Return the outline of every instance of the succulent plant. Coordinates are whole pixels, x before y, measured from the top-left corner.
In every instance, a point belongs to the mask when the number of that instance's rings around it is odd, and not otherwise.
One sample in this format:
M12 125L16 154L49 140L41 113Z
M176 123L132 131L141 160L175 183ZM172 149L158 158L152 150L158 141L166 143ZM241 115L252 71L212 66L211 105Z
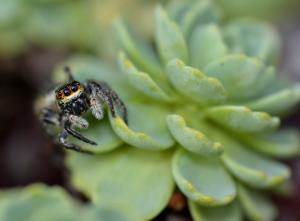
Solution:
M92 79L107 81L127 105L129 116L129 127L121 119L109 116L101 122L90 119L90 128L81 132L99 143L95 147L72 140L95 154L91 155L68 152L66 160L72 184L91 199L91 204L84 206L71 200L61 188L36 185L20 190L0 192L0 220L39 220L79 220L132 221L151 220L164 210L175 190L179 189L187 199L190 212L194 221L205 220L240 221L245 216L250 220L273 220L276 216L276 209L268 197L268 192L277 192L288 191L290 169L279 160L299 155L300 151L300 143L298 133L295 129L280 127L280 117L286 116L300 100L300 86L292 84L278 75L276 68L280 53L280 40L278 34L270 25L253 20L235 20L225 24L221 19L221 12L209 1L204 0L181 4L170 4L166 11L161 7L157 7L155 14L155 33L153 39L156 47L140 38L138 34L123 21L118 21L115 26L120 47L118 55L119 71L109 65L90 55L76 55L57 67L53 74L55 81L63 81L62 66L66 65L70 66L78 80Z
M117 92L126 103L129 114L129 127L119 118L114 118L110 116L102 122L91 121L91 128L82 133L98 142L96 147L79 144L96 153L92 156L68 152L67 161L73 185L88 196L96 206L105 206L133 212L136 220L150 220L159 214L166 206L176 187L187 197L191 214L194 220L241 220L244 215L251 220L273 220L276 215L276 209L266 195L284 188L289 181L290 169L278 160L299 155L300 151L298 132L292 128L280 128L280 116L287 115L300 100L300 87L282 79L277 72L276 67L280 51L280 40L277 32L270 25L253 20L235 20L228 23L222 23L220 13L211 2L202 0L183 5L170 5L167 12L161 7L157 7L155 14L155 29L154 40L156 47L152 46L151 42L145 42L124 21L118 21L115 26L120 47L118 60L121 71L117 71L102 63L96 57L78 55L61 65L69 65L79 80L92 79L107 81ZM58 66L53 77L58 81L62 80L62 66Z

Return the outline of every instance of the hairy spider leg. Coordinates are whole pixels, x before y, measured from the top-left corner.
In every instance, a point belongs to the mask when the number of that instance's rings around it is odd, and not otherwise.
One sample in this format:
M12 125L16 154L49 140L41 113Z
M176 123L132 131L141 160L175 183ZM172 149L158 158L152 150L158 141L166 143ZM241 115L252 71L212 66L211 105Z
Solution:
M111 89L105 82L100 82L88 81L87 84L88 92L89 90L92 95L94 94L98 96L108 107L112 115L112 117L116 117L115 107L114 106L114 102L116 103L122 113L123 116L122 117L126 124L128 123L127 116L127 112L126 108L124 104L118 96L116 92Z

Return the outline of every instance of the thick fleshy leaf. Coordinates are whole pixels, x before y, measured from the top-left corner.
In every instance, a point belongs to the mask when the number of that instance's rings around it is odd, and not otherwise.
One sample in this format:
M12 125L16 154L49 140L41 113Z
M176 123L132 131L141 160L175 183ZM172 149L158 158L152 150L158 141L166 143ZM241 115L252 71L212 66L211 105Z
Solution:
M132 61L140 68L144 71L148 72L150 75L158 79L164 78L163 77L163 72L157 57L152 49L141 40L133 30L128 30L129 28L124 22L119 20L115 23L115 27L119 41L123 50L127 53Z
M227 47L223 41L221 33L218 27L214 24L206 24L208 25L197 26L192 33L189 43L190 60L192 66L200 69L206 67L204 66L216 59L221 57L227 55L228 51Z
M181 148L182 149L178 149L173 159L172 165L174 177L178 186L185 195L190 199L202 205L207 206L218 206L227 204L233 200L236 196L236 192L235 185L233 180L229 174L222 165L219 159L202 157L196 154L191 153Z
M167 120L168 127L172 134L175 139L186 149L194 153L196 153L205 156L216 156L220 155L223 151L223 147L221 143L212 141L212 140L207 137L206 135L199 131L195 129L191 128L187 126L185 121L184 118L179 115L168 115Z
M167 14L161 7L157 7L155 14L155 18L156 22L155 25L155 36L158 49L161 58L165 64L169 61L176 58L180 59L187 63L188 57L187 47L182 33L177 24L170 20Z
M249 56L258 57L262 59L267 63L271 64L277 62L280 48L280 39L278 34L275 30L271 25L265 24L257 21L244 19L246 20L240 20L234 21L225 27L224 31L226 40L232 51L238 53L244 53Z
M84 130L80 130L80 133L93 141L97 143L97 145L91 145L84 142L81 142L77 139L70 137L70 141L80 146L85 150L90 151L88 152L99 153L109 151L116 148L122 144L122 140L118 137L112 129L109 123L108 118L105 119L100 121L93 119L92 118L89 122L89 128Z
M294 107L300 102L300 85L298 84L288 88L284 89L265 96L245 104L247 106L254 110L265 111L272 114L280 114L285 113Z
M151 104L144 105L140 104L129 104L128 107L128 111L129 127L120 117L114 118L110 117L110 121L115 132L123 141L134 146L138 148L154 150L160 150L169 148L174 145L175 142L172 137L167 127L165 120L166 116L170 113L165 109L157 105Z
M188 205L189 203L189 207L193 220L196 221L242 221L242 215L240 207L238 203L237 202L233 202L228 205L214 208L204 207L190 200L189 199Z
M228 55L221 58L217 59L209 64L204 68L204 73L209 76L217 78L223 84L229 95L229 99L234 100L242 100L251 98L261 93L272 81L271 81L274 77L274 67L266 67L260 59L256 58L248 57L244 55L240 54L234 54L232 55Z
M248 189L242 185L238 185L238 198L249 220L256 221L271 221L275 219L277 215L277 212L275 207L272 203L266 196L259 192L252 190Z
M275 128L280 124L280 119L276 117L273 117L268 114L264 112L254 112L246 107L242 106L219 106L217 107L213 107L207 110L206 114L208 118L209 118L225 127L233 130L239 132L243 133L267 131Z
M212 2L207 0L204 0L200 1L195 1L191 3L185 12L181 19L180 25L183 32L186 38L187 37L188 38L191 31L195 26L207 23L214 23L218 21L220 16L220 12L214 6Z
M117 151L113 151L105 154L91 156L74 153L68 155L67 162L71 172L72 183L80 190L92 198L92 200L96 206L104 204L108 207L113 208L129 209L139 216L137 220L148 220L154 217L162 211L167 204L174 188L174 184L170 167L172 151L148 151L135 148L131 148L124 146Z
M242 138L245 143L246 143L251 147L258 151L271 156L273 157L284 158L296 156L300 154L300 140L298 131L295 129L288 128L290 129L282 129L269 134L265 134L260 136L246 136L246 135Z
M131 61L127 59L124 53L119 54L119 63L121 68L123 72L126 76L128 80L132 87L136 88L139 91L152 98L159 100L166 101L170 101L171 99L160 87L159 85L155 83L151 77L146 73L145 72L141 72L135 67Z
M289 178L290 174L289 168L283 164L261 155L257 153L228 137L223 136L219 133L218 138L224 146L224 153L221 157L223 161L229 170L239 179L251 186L258 188L270 188L279 185Z
M195 101L202 103L218 103L223 102L226 98L226 92L224 88L220 82L216 78L207 77L199 70L185 65L182 61L178 59L174 59L168 63L166 69L170 80L174 87L183 95Z

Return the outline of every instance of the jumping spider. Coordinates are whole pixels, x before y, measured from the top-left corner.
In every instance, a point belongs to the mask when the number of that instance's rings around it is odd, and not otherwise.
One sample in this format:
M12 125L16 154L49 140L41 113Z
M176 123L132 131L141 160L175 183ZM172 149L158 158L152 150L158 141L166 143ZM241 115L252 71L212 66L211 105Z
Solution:
M55 126L60 128L58 136L54 137L57 143L68 149L80 152L88 152L77 145L66 141L67 137L70 135L82 141L92 145L97 145L95 142L85 137L73 129L78 128L84 129L88 128L89 124L82 116L85 113L90 110L94 117L99 120L103 119L104 115L103 107L106 105L111 114L112 117L116 117L116 111L115 106L118 107L124 121L127 125L127 111L124 104L115 91L114 91L104 82L98 82L90 80L81 83L75 80L74 79L70 69L66 66L64 70L68 77L66 84L60 86L53 90L43 98L43 102L38 102L37 108L40 119L46 130L49 135L54 135L50 127Z

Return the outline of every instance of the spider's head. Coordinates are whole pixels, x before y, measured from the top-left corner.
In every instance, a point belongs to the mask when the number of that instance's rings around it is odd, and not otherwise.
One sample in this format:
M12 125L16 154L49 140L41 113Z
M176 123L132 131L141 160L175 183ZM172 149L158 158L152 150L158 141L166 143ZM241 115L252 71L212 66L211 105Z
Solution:
M81 86L80 82L76 81L72 81L72 82L66 84L62 86L55 91L56 97L57 102L60 104L65 104L71 102L79 97L84 92L84 88Z

